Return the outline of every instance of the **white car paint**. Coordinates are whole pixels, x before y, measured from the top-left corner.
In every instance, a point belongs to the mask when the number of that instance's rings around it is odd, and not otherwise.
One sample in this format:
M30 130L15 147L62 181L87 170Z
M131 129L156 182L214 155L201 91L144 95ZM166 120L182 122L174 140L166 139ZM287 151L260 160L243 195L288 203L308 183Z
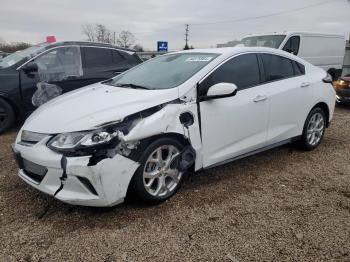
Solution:
M53 196L60 200L71 204L95 206L112 206L123 202L130 182L140 163L131 159L120 150L121 147L128 150L137 150L138 141L157 135L178 134L189 140L196 153L195 171L235 159L241 156L275 144L288 142L292 138L301 135L306 118L311 109L319 102L325 103L329 109L329 121L331 121L335 103L335 94L331 85L321 82L326 75L323 70L315 67L303 60L280 50L265 48L251 48L238 47L232 48L184 51L179 53L215 53L220 55L182 84L171 89L159 90L147 90L120 88L99 83L68 93L49 102L35 111L25 122L16 139L14 150L24 159L49 169L43 180L39 183L31 179L23 169L19 169L19 176L34 188ZM235 96L209 101L198 101L196 86L228 59L247 53L265 53L278 55L297 61L305 66L306 75L264 84L239 91ZM49 149L47 144L56 134L80 131L93 130L108 123L123 121L127 116L161 104L163 107L149 116L139 119L127 135L121 132L117 134L120 141L117 152L94 164L89 164L91 156L74 156L64 157L67 161L66 168L62 164L63 154ZM22 131L40 133L43 137L37 144L29 145L21 142ZM181 123L178 117L184 112L189 112L194 118L194 123L186 129ZM87 178L98 193L93 195L78 177ZM226 86L225 91L232 90Z
M27 129L33 132L45 133L50 134L88 130L103 123L111 122L121 120L126 116L163 103L171 101L174 97L178 96L178 90L174 89L158 90L141 90L129 89L104 85L97 83L62 95L62 99L56 98L51 102L40 107L28 118L25 124ZM56 117L60 115L58 120Z
M237 93L235 97L209 101L205 102L201 102L200 106L203 119L202 123L203 145L203 166L207 167L237 156L257 149L265 146L266 142L269 108L268 103L263 102L257 103L253 100L260 94L264 94L264 89L262 85L261 87L248 89Z

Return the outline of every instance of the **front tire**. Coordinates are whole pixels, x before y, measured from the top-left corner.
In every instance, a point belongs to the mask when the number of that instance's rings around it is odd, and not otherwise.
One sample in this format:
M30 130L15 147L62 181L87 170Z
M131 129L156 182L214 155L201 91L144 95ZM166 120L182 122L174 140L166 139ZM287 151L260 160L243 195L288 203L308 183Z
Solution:
M184 173L179 171L176 167L176 164L174 160L180 153L184 146L176 140L171 138L160 138L150 144L142 154L139 161L141 164L137 171L136 171L131 184L133 193L142 201L149 204L158 204L172 197L180 187L184 177Z
M8 130L14 124L15 120L15 113L11 105L5 100L1 98L0 99L0 134Z
M306 150L309 151L313 150L318 147L322 140L324 136L326 127L326 115L324 111L320 108L318 107L312 110L309 114L306 120L304 125L302 137L301 136L300 143L301 147Z

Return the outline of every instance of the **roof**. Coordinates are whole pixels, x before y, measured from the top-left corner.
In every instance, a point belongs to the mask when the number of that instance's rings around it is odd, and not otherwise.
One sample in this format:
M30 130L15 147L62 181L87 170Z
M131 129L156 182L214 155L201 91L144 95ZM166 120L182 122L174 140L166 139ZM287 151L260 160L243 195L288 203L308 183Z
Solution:
M278 55L283 56L301 63L304 64L309 63L299 57L285 51L279 49L264 47L252 47L237 46L233 47L216 48L206 49L194 49L176 52L174 53L197 53L212 54L216 54L220 55L222 61L232 56L244 53L252 52L255 53L266 53Z
M263 52L276 53L280 53L284 54L287 52L273 48L263 47L248 47L240 46L236 46L234 47L212 48L206 49L194 49L182 51L179 52L184 53L206 53L225 54L233 54L245 52Z
M249 37L257 36L270 35L283 35L300 34L312 35L327 36L338 37L345 38L345 35L329 33L320 32L302 31L281 31L279 32L269 32L265 33L249 34L246 35L242 38Z
M62 42L48 43L42 43L42 45L46 45L47 47L45 48L50 48L58 46L71 45L87 46L105 47L112 48L125 51L131 52L135 52L136 51L131 49L119 47L108 43L93 42L87 41L60 41Z

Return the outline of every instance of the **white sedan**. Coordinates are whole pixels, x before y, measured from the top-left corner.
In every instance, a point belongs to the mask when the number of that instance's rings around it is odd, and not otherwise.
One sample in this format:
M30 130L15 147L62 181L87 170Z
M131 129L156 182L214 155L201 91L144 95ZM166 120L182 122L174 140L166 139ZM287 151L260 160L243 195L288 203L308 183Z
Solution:
M296 142L308 151L314 149L319 145L332 118L335 104L335 93L330 82L331 78L326 72L293 55L274 49L236 47L232 48L185 51L164 55L148 61L112 79L71 92L52 100L35 111L25 122L18 135L13 148L19 167L19 176L31 186L60 200L71 204L91 206L112 206L123 202L128 193L134 194L147 203L158 203L167 199L176 193L188 171L196 171L222 164L287 143Z

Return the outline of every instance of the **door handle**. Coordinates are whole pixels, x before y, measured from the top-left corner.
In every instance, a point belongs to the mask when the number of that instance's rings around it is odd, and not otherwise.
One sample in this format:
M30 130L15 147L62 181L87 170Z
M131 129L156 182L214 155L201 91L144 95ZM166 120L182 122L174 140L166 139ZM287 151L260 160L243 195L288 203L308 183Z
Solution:
M306 82L303 82L300 87L303 88L310 86L310 83Z
M258 95L253 101L257 103L260 102L267 100L267 97L262 95Z

